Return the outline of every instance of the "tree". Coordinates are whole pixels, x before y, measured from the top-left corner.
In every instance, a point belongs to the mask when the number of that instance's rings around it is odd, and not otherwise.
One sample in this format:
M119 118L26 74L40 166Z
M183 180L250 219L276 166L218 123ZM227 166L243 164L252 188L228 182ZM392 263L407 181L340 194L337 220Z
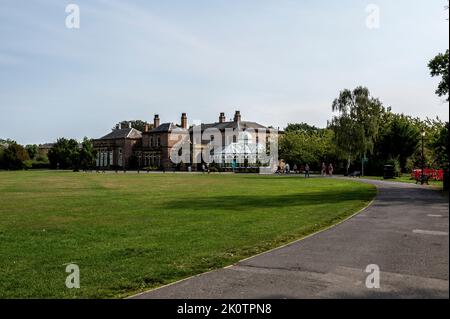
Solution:
M25 148L27 150L30 159L35 159L38 153L39 149L37 145L33 144L34 145L26 145Z
M433 119L435 120L428 119L424 121L423 126L426 133L425 137L426 149L428 149L428 157L430 166L436 168L448 168L449 157L448 152L448 146L449 122L442 122L439 118Z
M332 108L333 112L338 112L338 115L333 117L331 127L335 134L335 142L338 149L344 155L347 160L346 171L348 173L351 163L358 156L365 157L367 153L372 153L375 142L378 136L378 131L381 115L384 111L384 107L378 99L371 97L368 89L364 87L358 87L351 91L346 89L340 92L339 97L333 101Z
M132 120L128 121L126 120L120 122L115 126L118 126L120 128L128 128L130 125L131 123L131 127L142 132L143 132L145 128L145 124L149 126L149 129L153 127L153 124L149 124L148 122L140 120Z
M416 151L418 147L420 139L420 129L409 116L387 112L383 117L382 124L380 128L378 143L376 143L374 153L375 157L384 161L391 159L398 159L402 171L404 172L408 158L412 156Z
M428 66L430 70L432 77L441 76L442 78L440 82L436 91L436 94L441 97L442 96L447 96L446 100L449 101L449 95L448 97L449 91L449 49L443 54L441 53L439 54L429 62Z
M327 162L335 159L335 150L333 142L333 131L328 129L320 129L317 132L301 130L292 131L288 130L280 137L279 144L279 153L281 158L292 164L308 164L312 168L314 167L319 168L323 161Z
M48 156L49 161L52 168L59 168L63 169L74 168L79 168L79 155L80 149L79 145L77 141L73 139L59 138L55 144L49 151Z
M26 167L26 163L29 159L28 153L23 146L20 145L15 142L10 143L6 149L4 149L2 159L2 164L4 168L13 170L22 169Z
M83 169L89 169L89 168L94 166L95 165L95 161L97 154L93 146L92 140L85 137L82 143L81 144L81 148L79 152L79 159L80 167Z
M323 130L314 126L312 126L306 123L297 123L295 124L288 124L284 131L287 132L299 131L304 132L310 133L315 132L319 132Z

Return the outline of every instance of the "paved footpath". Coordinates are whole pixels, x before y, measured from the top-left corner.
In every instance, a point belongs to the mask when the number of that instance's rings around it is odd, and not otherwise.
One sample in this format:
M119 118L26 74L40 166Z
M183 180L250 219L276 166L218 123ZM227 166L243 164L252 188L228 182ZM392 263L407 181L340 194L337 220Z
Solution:
M263 298L449 298L449 201L441 193L419 185L390 182L361 180L378 186L378 195L372 205L356 216L330 229L289 245L240 262L232 266L204 274L167 286L138 295L133 298L175 298L179 299L200 298ZM368 264L377 264L380 269L380 289L368 289L365 284L368 275L365 271Z

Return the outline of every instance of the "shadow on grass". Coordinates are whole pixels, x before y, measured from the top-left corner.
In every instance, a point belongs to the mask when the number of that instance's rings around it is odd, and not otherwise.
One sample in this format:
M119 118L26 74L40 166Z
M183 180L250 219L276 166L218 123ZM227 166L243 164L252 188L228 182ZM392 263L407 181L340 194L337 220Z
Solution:
M333 191L279 195L274 196L269 194L253 195L244 195L208 196L192 198L179 197L162 205L162 208L174 209L212 210L210 209L234 210L252 208L271 208L292 206L308 206L317 204L328 205L351 201L370 201L376 194L375 190L367 189L348 192L338 191Z

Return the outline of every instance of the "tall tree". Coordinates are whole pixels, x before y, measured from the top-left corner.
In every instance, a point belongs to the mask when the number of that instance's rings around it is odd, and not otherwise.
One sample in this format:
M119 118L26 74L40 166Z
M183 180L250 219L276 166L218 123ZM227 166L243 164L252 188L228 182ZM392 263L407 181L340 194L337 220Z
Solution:
M38 153L39 149L37 145L33 144L34 145L26 145L25 148L27 151L29 155L30 159L35 159Z
M6 149L4 149L2 157L2 166L7 169L21 169L25 168L25 162L30 159L28 153L23 146L14 142L10 143Z
M150 129L151 128L153 127L153 124L149 124L148 122L140 120L124 120L126 121L122 121L115 126L121 128L127 128L131 126L133 128L142 132L144 131L145 125L148 125Z
M439 76L442 78L435 93L439 96L446 96L446 100L449 101L449 49L443 54L441 53L439 54L429 62L428 66L430 70L432 77Z
M79 152L80 148L78 142L73 139L59 138L55 144L49 151L48 156L49 161L52 168L59 168L64 169L73 168L77 168L79 161Z
M369 90L365 87L358 87L351 91L347 89L340 92L339 97L333 101L332 110L338 113L332 120L331 127L334 131L335 135L335 142L337 147L343 154L347 160L346 170L348 175L351 162L359 156L364 158L367 153L372 153L375 142L378 136L378 131L381 114L385 111L382 103L377 99L370 96Z
M382 160L385 161L389 159L398 159L402 171L405 170L407 159L416 152L420 139L420 129L409 116L387 112L383 118L382 124L380 127L379 140L375 147L376 151L375 152L377 157Z
M287 125L287 127L283 130L286 132L300 131L303 132L310 133L323 131L323 129L310 125L306 123L291 123Z
M279 156L291 164L303 164L301 165L309 164L310 167L319 169L321 164L323 161L328 162L335 159L335 148L333 142L333 131L328 129L322 129L316 132L312 131L310 132L302 130L291 131L287 130L280 138L279 143Z
M80 167L84 169L87 169L93 167L95 163L96 153L93 146L92 140L86 137L82 140L84 141L81 143L81 148L79 152L79 159Z

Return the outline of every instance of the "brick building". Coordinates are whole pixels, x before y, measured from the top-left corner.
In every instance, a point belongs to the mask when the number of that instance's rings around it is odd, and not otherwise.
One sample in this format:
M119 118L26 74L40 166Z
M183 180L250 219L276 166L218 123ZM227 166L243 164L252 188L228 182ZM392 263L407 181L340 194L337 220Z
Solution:
M142 132L130 127L115 127L111 133L93 141L94 147L97 151L97 167L104 168L140 168L167 169L176 167L170 156L175 145L183 139L188 139L190 146L190 163L194 163L193 158L197 157L197 164L190 165L193 170L201 169L202 165L201 151L216 137L208 135L210 131L218 132L224 146L214 154L212 150L211 156L218 162L221 158L224 162L220 167L232 167L255 164L257 160L251 154L266 152L270 133L269 128L254 122L242 121L240 112L236 111L233 120L226 121L225 113L220 113L218 122L202 124L188 128L188 121L186 113L182 113L180 124L168 123L160 123L159 115L154 115L153 126L146 125ZM265 133L263 142L259 140L259 135L253 133L256 131ZM225 133L234 130L241 133L230 136ZM197 133L201 133L201 140L196 140Z

